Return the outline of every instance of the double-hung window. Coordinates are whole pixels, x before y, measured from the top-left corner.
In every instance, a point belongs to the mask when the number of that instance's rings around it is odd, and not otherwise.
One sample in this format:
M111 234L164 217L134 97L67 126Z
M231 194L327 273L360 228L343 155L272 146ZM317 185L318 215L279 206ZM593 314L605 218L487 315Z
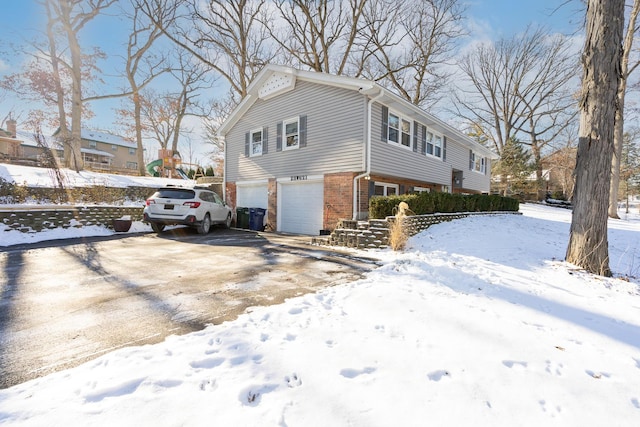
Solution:
M441 135L435 134L431 131L427 131L426 138L426 154L432 156L439 157L437 158L442 158L443 152L443 139Z
M393 184L382 182L375 182L374 187L374 194L372 195L379 196L388 196L397 195L399 191L399 187L397 184Z
M411 147L411 122L407 120L396 114L389 112L388 117L388 141L393 143L397 143L409 148Z
M285 144L284 145L283 150L295 149L299 148L299 116L293 119L285 120L283 124L285 136L284 137Z
M481 156L475 152L471 151L470 154L470 169L482 174L486 174L486 158Z
M441 158L442 156L442 136L435 134L434 135L434 141L433 139L434 145L434 156Z
M263 151L263 129L256 129L251 131L250 140L251 145L250 148L250 156L258 156L262 155Z
M426 136L426 153L429 155L434 155L434 136L432 132L427 131Z

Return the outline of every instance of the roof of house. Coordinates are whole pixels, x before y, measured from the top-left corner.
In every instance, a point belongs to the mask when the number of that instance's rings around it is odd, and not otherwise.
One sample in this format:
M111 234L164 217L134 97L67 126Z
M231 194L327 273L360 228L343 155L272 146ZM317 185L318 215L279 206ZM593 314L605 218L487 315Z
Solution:
M35 138L36 138L34 134L26 131L18 130L16 133L18 138L22 141L22 145L36 147L38 146L38 143ZM50 139L43 135L42 134L43 142L50 146Z
M100 131L87 129L81 129L81 138L85 140L100 142L108 144L136 148L136 143L132 141L126 139L120 136L109 133L104 131Z
M108 144L121 146L129 148L136 148L137 144L133 141L128 140L121 136L115 135L111 133L105 131L101 131L83 128L81 131L81 140L92 141ZM53 134L54 138L60 131L59 127Z
M304 81L357 91L371 98L375 98L381 103L395 110L418 118L421 123L433 129L446 135L455 136L457 141L491 158L497 157L490 149L478 143L457 129L440 119L430 114L373 81L367 79L333 75L326 73L300 70L290 67L272 64L267 64L257 75L247 89L248 93L219 128L218 133L223 136L236 124L247 110L259 99L268 99L293 89L297 80Z

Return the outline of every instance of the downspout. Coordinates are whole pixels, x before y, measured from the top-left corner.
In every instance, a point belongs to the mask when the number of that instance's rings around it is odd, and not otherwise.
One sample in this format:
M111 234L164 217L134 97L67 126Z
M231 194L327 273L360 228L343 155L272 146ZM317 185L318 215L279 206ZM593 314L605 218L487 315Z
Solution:
M367 107L367 130L366 147L365 168L364 172L354 177L353 182L353 220L357 220L359 204L359 200L358 181L362 178L369 176L371 168L371 157L372 135L372 104L383 95L383 91L381 89L375 96L369 99ZM361 88L361 93L364 93Z
M223 137L223 154L224 152L223 159L223 180L222 184L223 200L226 204L228 204L226 184L227 172L227 159L226 152L227 154L227 149L226 132ZM232 212L232 217L235 213L236 212Z

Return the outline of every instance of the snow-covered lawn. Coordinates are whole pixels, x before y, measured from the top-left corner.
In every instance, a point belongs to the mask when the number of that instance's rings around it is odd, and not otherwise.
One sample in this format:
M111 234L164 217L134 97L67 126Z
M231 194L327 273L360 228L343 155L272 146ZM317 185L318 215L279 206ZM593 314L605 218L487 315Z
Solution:
M438 225L412 238L406 252L376 251L385 264L362 280L293 299L281 305L253 309L236 320L183 336L174 336L157 345L121 349L78 367L0 391L0 424L27 426L364 426L640 426L640 219L637 214L624 220L610 222L610 257L617 278L594 277L562 261L568 238L570 211L527 204L521 206L524 215L474 217Z

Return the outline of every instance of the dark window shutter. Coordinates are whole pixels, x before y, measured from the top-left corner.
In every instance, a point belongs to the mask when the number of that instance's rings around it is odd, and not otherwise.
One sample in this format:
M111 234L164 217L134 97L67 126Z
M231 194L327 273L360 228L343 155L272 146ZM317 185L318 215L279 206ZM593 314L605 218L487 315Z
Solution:
M473 170L474 165L473 164L473 150L470 150L469 163L469 170Z
M426 154L426 135L427 129L426 131L426 126L423 125L422 127L421 144L421 154Z
M489 161L489 160L486 156L484 159L485 167L484 174L486 175L488 171L489 167L488 163Z
M283 126L282 122L281 122L277 124L277 132L276 147L276 151L282 151L282 136Z
M307 145L307 117L308 116L304 115L299 117L299 147L306 147Z
M375 193L375 182L371 180L369 180L369 184L368 193L370 199Z
M399 187L399 195L403 195L405 192L405 186L402 184L400 184Z
M381 135L381 139L384 143L388 141L388 117L389 111L388 107L384 106L382 106L382 118Z
M419 126L418 128L418 123L414 121L413 132L414 133L413 138L413 150L414 152L418 152L418 132Z
M446 161L447 147L447 140L446 136L443 135L443 157L442 155L443 161Z
M248 157L250 154L250 141L251 137L250 132L247 132L245 136L245 157Z
M262 154L267 154L268 152L268 127L263 127L263 132L262 130L263 136L262 134L263 139L262 144Z

